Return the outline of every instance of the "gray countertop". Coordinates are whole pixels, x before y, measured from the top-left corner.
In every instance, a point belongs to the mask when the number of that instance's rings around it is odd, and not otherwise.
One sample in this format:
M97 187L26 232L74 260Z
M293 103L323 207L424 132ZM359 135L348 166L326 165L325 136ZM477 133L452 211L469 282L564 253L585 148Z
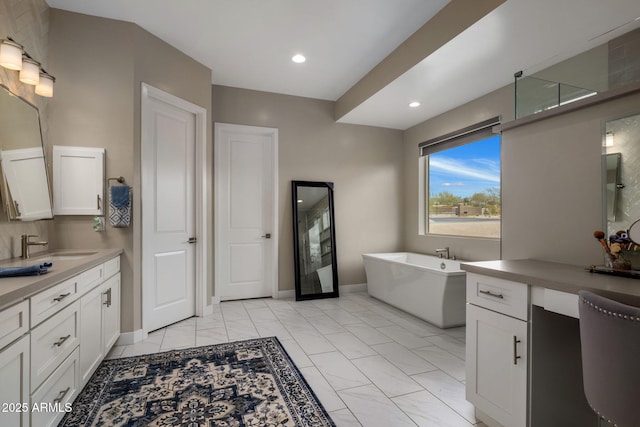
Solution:
M57 250L50 252L39 252L29 259L12 259L0 261L0 267L27 266L49 261L54 264L46 274L36 276L14 277L8 277L0 278L0 309L10 306L67 279L96 266L122 253L122 249L88 249L84 250L75 249L71 250ZM88 254L80 258L72 259L75 254ZM56 259L55 256L63 256L67 255L68 259Z
M585 267L530 259L522 259L520 260L503 260L461 263L461 269L471 273L479 274L565 292L577 294L579 290L587 290L631 305L640 306L640 279L616 276L590 272L585 264Z

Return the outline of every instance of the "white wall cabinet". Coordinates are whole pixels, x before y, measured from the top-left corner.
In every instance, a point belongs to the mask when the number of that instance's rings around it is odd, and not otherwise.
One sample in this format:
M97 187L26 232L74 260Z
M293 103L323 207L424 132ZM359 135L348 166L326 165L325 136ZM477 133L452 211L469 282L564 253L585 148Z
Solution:
M0 405L8 405L0 409L0 426L55 426L63 418L65 405L71 403L120 336L120 258L117 256L13 305L0 311ZM59 411L33 411L34 406L58 407Z
M16 219L25 220L31 220L47 218L52 218L51 207L51 201L49 193L49 182L47 176L43 150L41 146L31 148L0 151L1 165L16 215Z
M515 427L527 427L527 421L528 315L528 285L471 274L467 274L467 303L466 383L466 398L479 410L504 426Z
M53 146L53 188L54 214L61 215L104 215L104 184L105 180L104 167L105 149L100 148Z

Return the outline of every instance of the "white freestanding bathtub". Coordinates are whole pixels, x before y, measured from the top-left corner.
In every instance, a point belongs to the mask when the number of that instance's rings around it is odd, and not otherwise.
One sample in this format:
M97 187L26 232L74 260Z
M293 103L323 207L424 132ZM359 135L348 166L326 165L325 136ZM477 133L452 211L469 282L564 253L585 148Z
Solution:
M377 254L362 254L367 278L368 294L374 297L420 318L441 328L465 325L466 277L466 272L460 269L460 261L439 258L434 256L412 253L381 253Z

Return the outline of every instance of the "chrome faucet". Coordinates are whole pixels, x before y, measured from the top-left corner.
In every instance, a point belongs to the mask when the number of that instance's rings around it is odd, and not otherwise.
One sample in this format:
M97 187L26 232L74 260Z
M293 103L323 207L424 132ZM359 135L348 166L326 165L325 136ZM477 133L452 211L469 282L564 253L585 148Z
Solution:
M449 247L445 247L447 248L437 249L435 249L435 253L437 254L439 258L443 258L448 259L450 258L449 251Z
M43 246L48 244L48 241L32 242L30 240L31 237L39 237L36 235L21 235L21 247L22 251L21 256L24 259L28 259L30 256L29 251L29 247L33 245L36 245Z

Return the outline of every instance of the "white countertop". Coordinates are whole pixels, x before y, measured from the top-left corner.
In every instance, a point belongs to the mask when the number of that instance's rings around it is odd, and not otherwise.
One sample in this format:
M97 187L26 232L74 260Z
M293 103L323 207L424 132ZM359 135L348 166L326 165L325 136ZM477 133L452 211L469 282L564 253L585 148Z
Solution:
M502 260L461 263L461 269L469 272L513 281L569 293L577 294L579 290L587 290L616 300L631 305L640 306L640 279L616 276L590 272L587 266L578 266L531 259L522 259L520 260Z
M0 278L0 309L10 306L54 285L104 262L122 253L122 249L71 249L67 250L56 250L49 252L40 252L35 254L29 259L12 259L0 261L0 267L6 267L27 266L45 262L52 262L53 266L48 269L48 273L41 275L17 277L6 277ZM65 255L72 256L68 259L52 259L52 255ZM90 254L77 259L73 259L73 254Z

